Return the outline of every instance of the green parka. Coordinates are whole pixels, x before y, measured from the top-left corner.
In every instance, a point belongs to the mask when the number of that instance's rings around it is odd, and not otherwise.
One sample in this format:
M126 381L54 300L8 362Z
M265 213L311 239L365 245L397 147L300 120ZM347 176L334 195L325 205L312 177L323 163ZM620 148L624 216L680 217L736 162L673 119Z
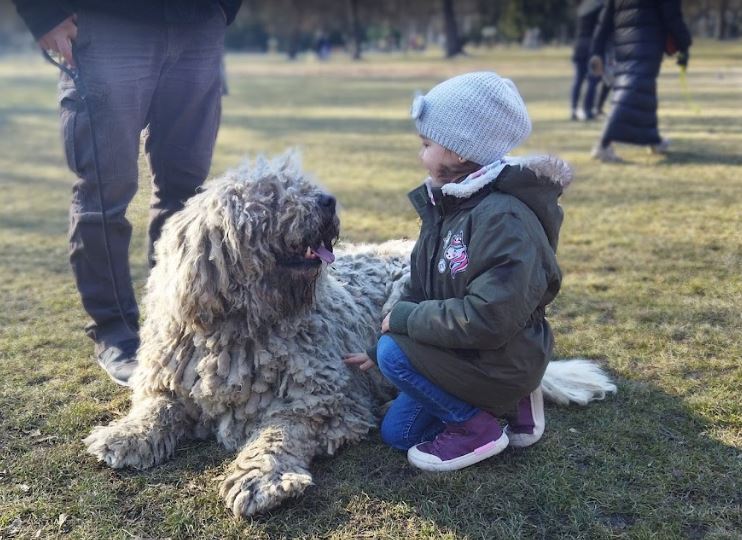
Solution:
M534 390L539 384L553 351L553 336L543 310L557 295L562 280L556 257L558 236L563 214L557 200L572 177L570 168L562 161L548 156L520 160L497 173L460 184L449 184L440 189L422 185L408 195L422 220L420 235L411 255L411 276L402 298L392 310L390 318L391 335L407 355L415 368L433 383L465 401L500 416L511 411L519 399Z

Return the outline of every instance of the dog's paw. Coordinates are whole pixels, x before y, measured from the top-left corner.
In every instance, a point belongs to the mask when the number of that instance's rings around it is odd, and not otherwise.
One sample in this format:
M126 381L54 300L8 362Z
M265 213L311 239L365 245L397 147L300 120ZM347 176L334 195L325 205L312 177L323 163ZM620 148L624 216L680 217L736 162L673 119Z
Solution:
M301 495L308 486L312 485L312 478L310 473L303 469L292 471L272 471L266 474L256 468L247 470L238 470L232 473L223 483L220 492L226 503L236 517L247 517L259 514L277 506L289 498Z
M88 437L83 440L88 452L111 467L117 469L127 467L138 469L146 469L160 462L168 453L170 445L165 440L155 441L148 440L148 437L133 429L125 423L121 424L113 424L106 426L96 426Z

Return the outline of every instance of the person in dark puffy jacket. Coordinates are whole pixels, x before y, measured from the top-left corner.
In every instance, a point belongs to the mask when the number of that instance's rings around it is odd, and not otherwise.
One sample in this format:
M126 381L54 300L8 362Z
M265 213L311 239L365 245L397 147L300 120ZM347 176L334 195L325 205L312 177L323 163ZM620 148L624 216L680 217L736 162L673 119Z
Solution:
M572 59L575 69L575 74L571 91L571 120L585 119L590 120L594 118L593 109L597 85L601 77L589 73L588 64L590 57L590 51L591 41L604 0L583 0L578 8L577 15L577 35L573 51ZM582 87L587 79L587 86L581 110L578 106Z
M526 447L538 442L544 431L543 399L539 385L553 351L553 336L544 309L557 295L562 280L555 253L563 214L557 200L572 176L568 166L555 158L513 159L505 155L522 143L532 130L527 110L513 82L490 72L476 72L450 78L414 100L411 112L422 141L420 159L431 176L408 196L422 220L420 234L412 253L410 280L402 297L382 323L382 335L376 348L347 356L346 362L368 370L376 358L380 371L401 391L382 421L381 434L385 443L407 452L409 463L424 470L439 471L456 470L500 453L507 446ZM508 419L507 429L502 431L497 417Z
M608 0L603 9L593 39L591 64L594 71L600 74L606 46L609 40L613 41L616 65L612 92L612 108L600 140L593 149L592 156L602 161L620 161L613 148L612 142L620 142L648 146L653 153L665 153L669 147L669 141L660 136L657 124L657 78L664 53L678 50L677 63L683 67L687 66L692 39L682 16L680 0Z
M146 127L146 151L152 173L153 192L150 208L149 243L150 264L154 264L153 246L166 219L181 208L207 178L220 119L222 83L220 70L226 26L234 19L242 0L14 0L17 10L43 50L58 55L79 74L80 87L65 73L58 87L63 142L68 166L78 178L74 185L70 213L70 261L85 310L92 320L85 331L94 341L96 360L116 384L127 385L136 365L139 313L130 275L129 248L132 228L126 217L127 208L137 189L140 136ZM102 189L100 194L95 169L98 169ZM87 92L86 98L80 93L83 86Z

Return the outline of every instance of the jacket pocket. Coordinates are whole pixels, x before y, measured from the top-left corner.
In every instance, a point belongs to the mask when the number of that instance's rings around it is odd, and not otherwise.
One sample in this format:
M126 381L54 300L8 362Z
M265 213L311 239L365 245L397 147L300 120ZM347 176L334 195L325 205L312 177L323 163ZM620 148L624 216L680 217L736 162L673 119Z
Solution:
M71 171L79 175L76 153L75 136L78 119L78 108L79 102L76 89L74 87L61 90L60 97L60 110L61 132L65 156L67 164Z

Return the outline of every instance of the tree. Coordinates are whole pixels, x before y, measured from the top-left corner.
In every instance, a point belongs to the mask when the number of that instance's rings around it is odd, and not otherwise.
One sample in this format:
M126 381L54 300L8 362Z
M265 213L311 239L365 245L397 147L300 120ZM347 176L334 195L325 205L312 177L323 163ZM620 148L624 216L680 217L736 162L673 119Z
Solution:
M359 17L358 0L347 0L348 15L349 21L349 25L351 36L352 57L355 61L361 59L363 36Z
M445 34L446 42L445 47L447 59L453 57L463 52L463 47L456 21L454 9L453 0L442 0Z

